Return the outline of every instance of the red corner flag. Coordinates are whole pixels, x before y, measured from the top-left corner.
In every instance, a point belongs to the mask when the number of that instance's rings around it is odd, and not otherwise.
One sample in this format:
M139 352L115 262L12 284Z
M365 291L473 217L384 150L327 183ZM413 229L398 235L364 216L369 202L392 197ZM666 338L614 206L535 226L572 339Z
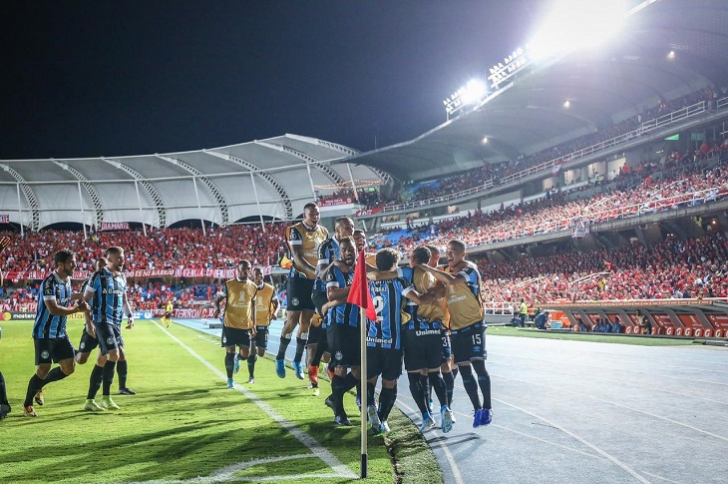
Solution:
M366 310L366 317L371 320L376 321L377 318L376 313L369 289L368 281L366 272L366 257L363 249L359 255L355 270L354 279L351 286L349 294L347 298L347 303L353 304L361 308Z

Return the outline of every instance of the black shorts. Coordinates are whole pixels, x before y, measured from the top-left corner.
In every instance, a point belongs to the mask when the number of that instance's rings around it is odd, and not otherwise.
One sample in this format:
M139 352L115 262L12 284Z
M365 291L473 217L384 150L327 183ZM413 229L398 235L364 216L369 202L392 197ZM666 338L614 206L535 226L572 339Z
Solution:
M332 362L333 366L343 366L347 367L356 366L360 366L361 357L360 342L360 328L342 324L329 324L326 330L329 351L332 356Z
M323 315L322 310L323 306L328 302L327 294L326 291L320 291L314 289L312 292L311 299L317 312Z
M308 338L306 343L306 347L318 344L321 338L321 334L326 332L325 331L321 324L320 326L316 326L310 325L308 333Z
M442 357L441 361L443 364L450 361L453 353L451 343L451 338L448 330L442 330L441 335L442 353Z
M221 347L231 347L235 346L244 347L249 347L251 342L250 337L250 330L227 327L223 325L221 339Z
M81 353L90 353L99 346L99 342L97 338L92 336L87 332L85 328L84 328L80 342L78 352Z
M106 323L96 324L96 332L101 354L105 355L112 350L116 350L124 344L119 327L113 324Z
M485 340L485 325L481 322L477 323L458 330L451 330L451 337L452 351L454 355L454 362L457 363L470 361L474 359L486 359Z
M73 359L75 355L75 350L67 334L65 337L51 339L47 338L43 339L34 339L35 347L35 365L57 363L64 360Z
M164 314L164 318L168 319L171 318L171 314L172 314L171 312L167 312Z
M436 369L441 366L443 357L443 349L442 334L440 328L409 328L403 329L402 336L402 342L404 354L404 362L406 371L413 371L425 369Z
M312 295L314 280L312 280L300 277L290 277L287 286L287 311L298 311L307 310L314 311L315 309L312 299Z
M402 373L402 350L388 348L376 347L367 347L367 380L375 377L381 375L382 379L389 380L397 380Z
M268 326L256 326L256 334L255 338L251 342L251 346L254 345L260 348L267 349L268 342L269 328Z

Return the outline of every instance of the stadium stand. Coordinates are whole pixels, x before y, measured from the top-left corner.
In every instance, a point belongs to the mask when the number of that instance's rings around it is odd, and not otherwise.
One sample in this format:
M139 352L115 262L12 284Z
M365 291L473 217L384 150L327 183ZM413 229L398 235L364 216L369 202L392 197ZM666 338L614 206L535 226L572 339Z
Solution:
M591 134L574 139L518 159L511 163L492 164L443 177L432 183L421 183L399 186L391 196L383 196L374 203L365 204L367 210L386 210L394 208L419 207L438 202L442 197L476 187L482 186L488 182L499 184L500 180L510 176L517 178L519 173L531 173L534 168L543 164L542 170L550 170L554 165L570 161L578 157L581 150L633 132L638 136L641 127L657 119L701 102L712 104L717 98L724 99L728 93L728 83L724 82L719 86L703 88L671 101L662 101L654 108Z
M728 194L726 184L728 177L725 167L728 145L724 143L707 148L693 156L684 158L675 155L663 166L645 166L637 171L617 178L610 184L604 185L603 190L594 196L572 200L561 194L533 202L507 207L488 213L477 211L461 217L407 230L399 228L373 236L372 240L379 246L395 247L404 253L409 251L423 241L436 245L442 245L452 238L459 238L472 248L503 241L521 239L540 234L569 230L579 223L592 224L724 199ZM640 180L638 185L626 184L627 179Z

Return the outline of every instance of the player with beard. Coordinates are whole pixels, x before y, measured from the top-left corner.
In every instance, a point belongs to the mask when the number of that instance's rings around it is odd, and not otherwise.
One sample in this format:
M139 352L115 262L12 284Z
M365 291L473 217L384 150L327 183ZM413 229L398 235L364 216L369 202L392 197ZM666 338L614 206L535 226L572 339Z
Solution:
M44 386L52 382L64 379L75 371L75 350L66 332L67 316L84 311L89 307L85 301L75 307L71 307L72 295L70 279L76 266L75 254L66 248L57 252L54 257L56 268L41 284L42 302L39 302L32 334L35 345L35 356L36 372L29 381L24 404L24 417L38 417L33 405L33 399ZM51 370L52 362L60 364Z
M319 367L322 358L328 363L328 347L326 337L326 314L323 308L328 301L325 280L326 275L333 265L340 257L340 240L345 237L350 237L354 230L354 222L348 217L340 217L335 222L335 235L326 239L319 247L319 257L317 267L317 276L311 298L317 313L313 318L309 331L308 340L306 347L308 351L308 375L313 397L319 395L318 379Z

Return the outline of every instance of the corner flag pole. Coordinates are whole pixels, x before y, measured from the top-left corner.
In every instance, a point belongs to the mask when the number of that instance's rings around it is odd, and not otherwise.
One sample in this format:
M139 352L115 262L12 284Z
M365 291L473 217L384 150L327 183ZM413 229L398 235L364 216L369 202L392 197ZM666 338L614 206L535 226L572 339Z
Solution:
M360 332L361 370L360 384L361 388L360 392L361 396L361 451L360 478L367 478L368 463L367 444L367 407L369 403L367 400L367 365L366 350L367 346L366 341L366 317L364 308L360 308Z
M367 369L366 351L367 347L366 340L366 333L367 319L376 320L376 313L371 296L366 271L366 255L363 249L359 255L356 266L353 281L347 299L347 303L359 306L360 316L360 364L361 374L360 378L361 412L361 467L360 478L367 478L368 457L367 452L367 406L368 406L366 389Z

